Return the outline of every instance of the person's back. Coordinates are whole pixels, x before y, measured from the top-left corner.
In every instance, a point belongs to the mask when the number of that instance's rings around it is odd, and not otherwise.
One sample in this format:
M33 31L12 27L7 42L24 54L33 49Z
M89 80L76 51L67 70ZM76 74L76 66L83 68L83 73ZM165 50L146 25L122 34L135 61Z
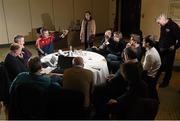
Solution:
M11 45L10 50L11 50L7 55L4 62L5 62L5 66L8 72L8 74L11 82L19 73L23 72L26 72L27 70L27 69L23 63L18 59L18 55L19 56L21 52L21 47L17 44L15 43Z
M90 103L90 95L92 90L93 78L93 73L89 70L85 69L81 67L76 66L71 68L70 68L66 70L65 71L63 77L63 88L68 89L76 90L82 92L84 94L85 98L84 106L87 107L89 107Z
M39 88L43 88L45 89L52 85L52 84L60 87L61 86L57 83L59 82L53 82L52 78L51 78L48 76L44 74L41 74L41 67L42 69L40 59L37 57L33 57L28 61L28 65L30 72L24 72L19 74L12 83L10 89L10 93L12 93L16 87L17 87L22 84L35 84L39 85Z
M30 72L25 72L21 73L18 75L17 76L12 83L9 91L10 93L10 100L9 113L10 111L9 119L46 119L46 113L47 99L46 94L48 89L52 86L55 88L57 87L60 88L60 87L61 86L54 82L54 84L50 77L43 74L41 74L42 68L41 64L40 59L39 57L33 57L29 59L28 63L28 67Z

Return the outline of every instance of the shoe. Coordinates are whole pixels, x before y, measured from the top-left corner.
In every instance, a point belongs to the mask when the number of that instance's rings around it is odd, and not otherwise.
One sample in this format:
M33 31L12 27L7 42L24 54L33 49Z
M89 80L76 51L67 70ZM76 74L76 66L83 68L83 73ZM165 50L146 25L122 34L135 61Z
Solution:
M158 86L161 88L169 87L168 86L168 84L162 83Z

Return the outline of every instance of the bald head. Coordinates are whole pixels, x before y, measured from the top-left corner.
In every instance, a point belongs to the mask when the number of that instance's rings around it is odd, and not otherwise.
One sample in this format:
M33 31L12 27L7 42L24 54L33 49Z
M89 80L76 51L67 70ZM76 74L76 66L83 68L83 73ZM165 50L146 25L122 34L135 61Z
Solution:
M82 57L76 57L72 60L73 66L79 66L84 67L84 62Z

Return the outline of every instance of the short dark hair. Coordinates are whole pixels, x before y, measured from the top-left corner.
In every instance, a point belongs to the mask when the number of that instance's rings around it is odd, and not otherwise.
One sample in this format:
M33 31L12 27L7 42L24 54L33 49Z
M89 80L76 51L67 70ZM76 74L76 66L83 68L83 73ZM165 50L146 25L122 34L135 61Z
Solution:
M125 79L126 80L131 84L135 84L136 82L141 81L142 77L142 75L143 69L141 64L140 63L126 62L128 63L124 63L120 66L122 74L124 75Z
M145 43L149 43L149 46L154 47L154 41L155 41L152 35L149 35L145 37L144 40Z
M38 34L42 34L42 31L43 27L40 27L36 29L36 31Z
M128 47L124 49L124 55L125 53L128 57L128 59L136 59L137 57L137 55L135 51L132 47Z
M20 45L16 43L12 43L10 46L10 50L13 51L15 51L19 49L20 47Z
M46 31L48 31L48 29L44 28L42 28L41 32L42 30L42 34Z
M141 40L140 35L136 34L131 34L130 36L132 37L135 42L140 43L140 38Z
M14 38L14 42L17 43L18 43L19 39L24 38L24 36L20 35L16 35Z
M36 56L32 57L28 60L28 66L29 70L31 73L35 73L42 68L40 58Z

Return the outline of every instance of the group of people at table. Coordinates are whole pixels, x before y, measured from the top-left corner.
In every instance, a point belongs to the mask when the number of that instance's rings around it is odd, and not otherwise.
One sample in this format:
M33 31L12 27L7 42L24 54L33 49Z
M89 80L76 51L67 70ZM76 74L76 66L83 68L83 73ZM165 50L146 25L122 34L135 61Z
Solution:
M93 85L93 73L89 70L84 68L84 61L82 57L75 57L72 62L74 67L64 70L63 77L62 79L53 78L54 75L41 74L42 68L40 57L41 57L54 52L52 42L55 38L53 34L49 34L49 31L46 29L42 29L40 37L36 41L36 46L39 56L33 57L31 53L24 45L24 37L18 34L14 39L14 43L10 47L10 51L7 55L4 62L10 79L9 83L10 93L14 92L18 85L25 83L35 83L41 87L46 88L51 85L53 85L59 88L63 88L77 90L83 93L85 97L84 102L84 108L89 108L93 105L96 111L95 115L96 119L107 119L109 115L108 105L116 104L117 109L116 112L121 114L121 118L126 118L125 108L131 103L136 100L140 98L153 98L159 102L158 93L156 89L158 73L161 66L161 59L158 50L155 45L155 41L153 36L149 35L145 37L142 42L140 35L135 34L131 34L130 40L127 43L123 38L122 33L118 32L114 32L113 35L111 30L106 30L104 34L102 41L99 46L95 46L91 44L91 46L85 50L94 52L100 54L106 58L107 63L110 74L107 78L106 82L98 85ZM60 38L64 38L68 33L67 29L59 34ZM141 65L141 59L144 54L144 59ZM144 53L145 49L147 51Z

